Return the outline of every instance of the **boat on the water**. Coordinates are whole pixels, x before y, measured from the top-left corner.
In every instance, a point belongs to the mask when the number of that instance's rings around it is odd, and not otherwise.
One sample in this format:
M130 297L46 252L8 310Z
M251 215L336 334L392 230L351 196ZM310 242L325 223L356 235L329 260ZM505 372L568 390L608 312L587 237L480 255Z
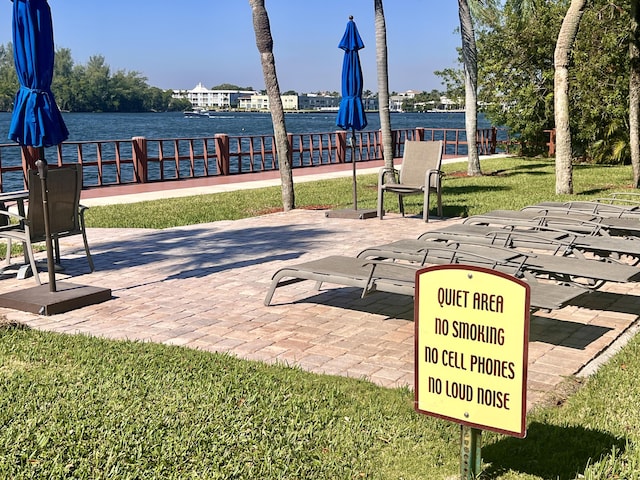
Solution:
M211 113L207 110L201 109L194 109L196 110L185 111L183 112L185 117L209 117L209 113Z

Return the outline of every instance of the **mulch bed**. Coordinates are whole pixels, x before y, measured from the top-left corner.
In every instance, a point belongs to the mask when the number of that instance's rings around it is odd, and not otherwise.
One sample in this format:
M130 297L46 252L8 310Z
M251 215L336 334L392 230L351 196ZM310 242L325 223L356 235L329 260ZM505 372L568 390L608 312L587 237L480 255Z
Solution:
M312 210L329 210L334 207L330 205L308 205L310 206L296 207L297 209ZM261 210L256 212L256 215L267 215L267 214L283 212L283 207L275 207Z

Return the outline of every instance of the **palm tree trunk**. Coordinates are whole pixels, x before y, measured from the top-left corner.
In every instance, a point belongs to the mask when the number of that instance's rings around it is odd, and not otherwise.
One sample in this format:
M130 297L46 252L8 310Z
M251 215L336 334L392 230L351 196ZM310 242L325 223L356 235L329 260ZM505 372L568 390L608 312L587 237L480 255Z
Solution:
M376 52L377 69L378 91L380 126L382 143L383 155L385 169L391 170L394 166L394 156L390 116L389 103L389 96L388 73L387 49L386 26L382 0L374 0L375 20ZM395 181L395 176L390 175L387 181Z
M473 176L477 176L482 175L477 146L477 54L474 29L470 8L467 0L458 0L459 10L460 27L462 42L462 53L464 66L465 80L465 126L467 139L468 155L468 175Z
M557 41L554 56L554 107L556 135L556 185L555 190L556 194L573 194L572 166L572 149L570 127L569 102L569 66L572 48L578 32L579 24L585 8L586 0L572 0L568 10L563 20Z
M631 160L633 171L633 184L634 188L640 188L640 0L631 0L631 31L629 48L630 62L629 97L629 117L630 139Z
M264 0L249 0L253 16L253 23L257 47L260 54L265 84L269 101L274 133L278 163L281 179L282 198L284 212L295 208L295 202L290 147L287 136L284 112L280 92L276 71L275 60L273 53L273 41L270 29L270 24L267 11L264 5Z

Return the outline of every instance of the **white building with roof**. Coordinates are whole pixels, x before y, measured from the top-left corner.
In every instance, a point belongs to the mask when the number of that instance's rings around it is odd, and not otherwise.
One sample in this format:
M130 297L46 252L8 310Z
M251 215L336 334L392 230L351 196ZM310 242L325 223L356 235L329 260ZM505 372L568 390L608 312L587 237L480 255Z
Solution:
M202 83L198 83L195 88L188 90L174 90L173 95L174 98L185 98L190 101L194 108L201 109L223 109L236 108L239 102L239 98L244 96L257 94L257 92L250 90L212 90L205 87Z

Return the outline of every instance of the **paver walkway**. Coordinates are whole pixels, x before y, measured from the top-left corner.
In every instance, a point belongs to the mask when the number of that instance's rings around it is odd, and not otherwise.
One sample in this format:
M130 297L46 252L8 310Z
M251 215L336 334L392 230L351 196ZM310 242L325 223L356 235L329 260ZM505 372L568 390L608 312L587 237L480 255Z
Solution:
M124 229L89 229L88 235L97 270L88 275L80 238L65 238L61 246L66 273L57 275L58 280L70 279L74 283L112 288L113 300L51 317L46 317L4 309L0 313L34 328L67 333L81 333L111 338L150 341L233 354L243 358L268 362L284 362L313 372L365 378L386 387L413 386L414 339L413 300L409 297L377 292L360 300L358 289L328 286L315 292L313 282L303 282L277 289L272 307L262 305L273 272L286 264L306 261L333 254L356 255L364 246L417 236L425 231L461 221L457 219L424 223L415 217L386 216L383 221L326 218L323 211L296 210L235 221L226 221L162 230ZM589 304L531 316L528 398L531 407L569 375L576 374L604 353L637 322L640 309L640 284L609 285L590 296ZM5 276L0 283L0 292L33 286L33 280L20 280Z

